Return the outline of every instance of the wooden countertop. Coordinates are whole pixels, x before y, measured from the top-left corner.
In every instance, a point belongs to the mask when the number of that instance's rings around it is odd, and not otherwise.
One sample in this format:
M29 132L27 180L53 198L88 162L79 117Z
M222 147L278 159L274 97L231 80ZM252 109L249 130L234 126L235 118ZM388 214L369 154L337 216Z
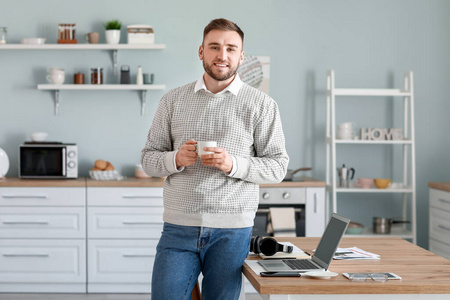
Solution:
M76 179L22 179L14 177L8 177L0 180L0 187L164 187L164 179L158 178L139 179L132 177L119 180L104 181L81 177ZM260 187L324 187L326 186L325 182L317 180L313 178L305 177L301 177L297 179L301 181L282 182L278 184L264 184Z
M432 188L444 191L450 192L450 182L429 182L428 185L431 189Z
M22 179L14 177L7 177L0 180L0 187L86 187L86 178L68 179Z
M372 239L362 238L344 237L339 247L343 248L356 246L364 250L381 255L381 260L333 260L330 266L330 271L339 273L338 276L327 279L313 279L305 277L262 277L254 273L248 265L244 264L243 272L255 288L261 294L450 294L450 260L441 257L400 238L393 237ZM360 282L351 282L341 274L345 272L392 272L402 277L402 280L392 280L382 283L372 281ZM280 241L290 241L303 250L309 252L316 248L319 238L301 238L276 238Z

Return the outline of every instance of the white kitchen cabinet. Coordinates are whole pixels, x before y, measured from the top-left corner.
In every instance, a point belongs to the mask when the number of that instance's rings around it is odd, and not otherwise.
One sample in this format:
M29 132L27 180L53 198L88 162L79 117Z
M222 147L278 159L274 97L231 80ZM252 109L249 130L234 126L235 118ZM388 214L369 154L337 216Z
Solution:
M357 89L335 88L335 79L333 70L327 71L326 120L326 180L328 192L326 204L328 206L330 198L332 203L332 211L336 213L346 213L338 211L338 196L348 193L366 193L377 194L379 199L388 193L398 193L403 196L402 211L401 213L404 220L408 219L408 203L410 208L409 219L411 223L409 231L405 225L401 230L393 230L390 235L410 239L416 244L416 197L415 174L415 143L414 120L414 104L413 73L410 71L404 74L404 89ZM399 140L389 140L377 139L371 140L349 139L338 139L336 135L336 114L338 102L336 98L341 96L352 97L386 97L393 101L398 100L403 98L403 115L397 114L397 118L403 118L403 139ZM393 183L391 187L384 189L371 188L365 189L357 186L343 187L338 187L337 166L338 145L345 145L357 147L362 145L367 146L393 145L395 147L402 146L402 160L403 164L402 177L402 182ZM387 235L375 234L372 232L372 228L368 228L360 237L384 237ZM363 105L355 100L355 105ZM381 123L379 127L384 127ZM361 204L361 210L364 204Z
M430 188L429 193L429 250L450 260L450 192L433 188Z
M86 244L85 187L41 187L0 187L0 292L37 292L52 293L61 292L86 293Z
M306 208L305 222L306 226L305 231L305 235L308 237L321 237L324 231L327 222L325 204L325 188L306 188L306 203L305 210Z
M88 221L88 293L149 293L151 288L151 278L156 247L163 227L162 215L163 211L162 188L116 187L87 187Z

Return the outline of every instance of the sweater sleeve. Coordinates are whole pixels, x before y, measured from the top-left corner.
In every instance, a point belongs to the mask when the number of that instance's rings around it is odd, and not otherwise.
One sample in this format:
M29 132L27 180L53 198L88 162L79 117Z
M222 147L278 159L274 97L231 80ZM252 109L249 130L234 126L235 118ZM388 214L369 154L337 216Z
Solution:
M285 140L282 128L281 120L277 104L271 97L269 102L267 101L254 129L254 143L255 155L251 157L236 157L237 167L237 171L232 177L258 184L277 183L282 181L286 175L289 159L285 147Z
M141 156L141 163L146 174L157 177L163 177L181 171L177 170L174 162L174 158L176 151L174 150L171 135L171 118L167 103L167 98L164 96L161 100L158 107L151 127L149 131L146 143Z

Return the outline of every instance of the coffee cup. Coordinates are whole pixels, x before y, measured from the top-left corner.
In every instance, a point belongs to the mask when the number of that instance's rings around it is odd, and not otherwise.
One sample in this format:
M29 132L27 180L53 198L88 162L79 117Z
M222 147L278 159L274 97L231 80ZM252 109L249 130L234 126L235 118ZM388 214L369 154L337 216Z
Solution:
M374 179L370 178L358 178L358 184L359 184L361 188L366 189L372 188L371 187L374 181Z
M217 147L217 142L215 141L197 141L197 145L196 150L199 156L200 156L208 154L214 154L214 152L210 151L205 151L204 148L207 147Z
M348 129L352 130L355 126L355 123L351 122L343 122L345 123L338 124L338 129Z
M392 182L390 179L384 178L377 178L375 179L374 180L375 186L380 189L384 189L391 186Z
M61 68L54 67L51 67L47 68L47 71L50 76L50 74L59 73L65 73L65 70Z
M55 84L63 84L65 79L65 74L63 73L50 73L46 78L50 83Z
M97 44L99 39L99 33L97 32L90 32L92 33L85 34L84 39L85 37L85 41L91 44Z

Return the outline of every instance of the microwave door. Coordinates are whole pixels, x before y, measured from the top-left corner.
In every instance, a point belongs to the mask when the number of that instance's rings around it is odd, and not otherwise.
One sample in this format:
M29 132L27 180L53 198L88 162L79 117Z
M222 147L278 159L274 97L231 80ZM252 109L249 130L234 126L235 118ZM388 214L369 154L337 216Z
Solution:
M65 176L67 175L67 171L66 167L67 169L66 162L66 150L67 152L66 148L62 148L62 175Z

